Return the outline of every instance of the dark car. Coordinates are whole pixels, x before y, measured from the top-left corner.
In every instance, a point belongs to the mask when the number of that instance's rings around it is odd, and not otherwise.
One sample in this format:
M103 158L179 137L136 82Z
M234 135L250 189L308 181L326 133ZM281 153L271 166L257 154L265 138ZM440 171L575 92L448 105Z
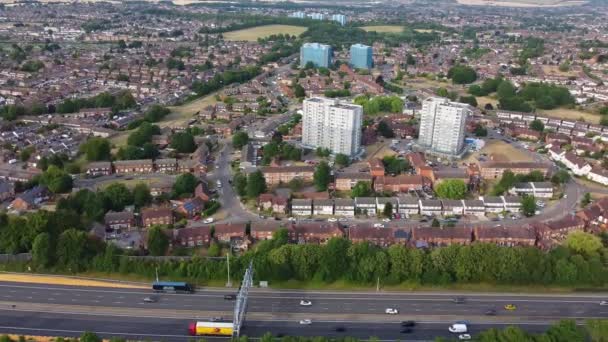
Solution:
M342 332L346 331L346 328L342 326L338 326L333 329L337 332Z
M485 315L490 316L495 316L496 314L496 310L494 309L490 309L486 311L485 310Z
M413 327L417 324L415 322L410 320L411 321L405 321L401 322L401 326L404 327Z
M458 297L453 299L453 302L457 304L461 304L465 303L465 298L463 297Z
M407 328L400 329L402 330L399 332L404 333L412 333L413 329L409 328L405 327Z
M234 300L236 299L236 295L232 294L226 294L225 296L224 294L224 299L227 300Z

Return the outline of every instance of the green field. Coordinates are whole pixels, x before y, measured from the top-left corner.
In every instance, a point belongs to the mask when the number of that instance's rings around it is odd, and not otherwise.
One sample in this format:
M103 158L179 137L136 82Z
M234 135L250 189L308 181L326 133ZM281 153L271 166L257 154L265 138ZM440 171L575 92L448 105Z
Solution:
M404 28L403 26L395 25L381 25L377 26L364 26L360 28L368 32L373 31L380 33L398 33L402 32Z
M266 25L262 26L234 31L227 32L223 34L225 40L236 41L255 41L259 38L263 38L269 36L273 34L285 34L294 35L298 36L307 30L307 28L302 26L280 25Z

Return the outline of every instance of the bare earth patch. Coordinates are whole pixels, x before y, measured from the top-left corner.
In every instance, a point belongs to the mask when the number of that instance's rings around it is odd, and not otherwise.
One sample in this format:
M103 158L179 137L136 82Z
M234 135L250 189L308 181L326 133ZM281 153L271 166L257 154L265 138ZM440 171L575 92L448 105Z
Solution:
M258 38L262 38L267 37L274 34L285 34L294 35L298 36L307 30L307 28L302 26L282 25L263 25L265 26L260 26L246 29L228 32L223 34L225 40L236 41L257 41Z
M374 31L380 33L398 33L403 32L403 26L395 25L379 25L375 26L364 26L360 28L367 32Z
M489 161L491 156L493 161L513 162L517 161L522 162L532 162L534 161L530 156L516 148L500 140L487 140L485 146L480 151L469 154L463 161L464 162L469 163L478 161L478 157L483 153L487 154L486 160Z
M595 124L599 124L600 119L600 115L581 111L574 109L560 108L549 110L543 110L539 109L538 113L545 116L558 118L570 120L580 120L582 119L586 122Z
M65 285L79 286L102 287L125 288L143 288L143 286L138 285L115 282L95 280L83 279L67 277L46 275L22 274L4 273L0 273L0 281L29 283L40 284Z

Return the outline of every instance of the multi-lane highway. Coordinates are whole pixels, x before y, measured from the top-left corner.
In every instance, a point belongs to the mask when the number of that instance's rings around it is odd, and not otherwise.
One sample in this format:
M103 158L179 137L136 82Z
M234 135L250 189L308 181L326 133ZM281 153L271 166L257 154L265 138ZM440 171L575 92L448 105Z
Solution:
M433 293L314 292L296 291L254 290L250 293L247 317L243 333L252 336L259 336L267 332L278 334L331 336L342 334L364 338L375 336L387 340L428 340L438 336L448 336L447 325L458 320L469 320L473 332L493 327L517 324L531 331L540 331L551 323L562 318L583 319L600 317L608 319L608 306L600 306L599 302L606 298L596 294L573 295L520 295ZM193 320L202 320L219 316L231 320L233 301L223 299L225 294L232 292L221 290L202 290L192 294L159 294L155 303L146 303L143 299L153 294L150 290L59 286L18 283L0 283L0 332L53 335L77 335L88 329L109 336L117 335L161 340L185 340L187 323ZM419 323L411 334L401 334L399 324L401 320L414 320ZM383 310L390 307L399 309L399 315L386 315ZM310 319L314 322L309 326L299 325L300 319ZM506 304L516 304L516 311L503 310ZM311 307L298 305L302 299L312 301ZM465 297L465 302L460 304L453 303L455 297ZM484 316L489 309L496 309L496 316ZM337 326L345 327L346 332L335 332Z

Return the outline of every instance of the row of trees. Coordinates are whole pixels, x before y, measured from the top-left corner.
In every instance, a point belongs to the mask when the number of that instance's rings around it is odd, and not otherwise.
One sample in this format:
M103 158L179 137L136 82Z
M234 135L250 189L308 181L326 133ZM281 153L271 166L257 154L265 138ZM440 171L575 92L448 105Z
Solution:
M354 98L354 103L363 107L364 114L369 115L374 115L382 112L401 113L403 109L404 103L402 99L397 96L379 96L371 97L368 95L362 95Z

